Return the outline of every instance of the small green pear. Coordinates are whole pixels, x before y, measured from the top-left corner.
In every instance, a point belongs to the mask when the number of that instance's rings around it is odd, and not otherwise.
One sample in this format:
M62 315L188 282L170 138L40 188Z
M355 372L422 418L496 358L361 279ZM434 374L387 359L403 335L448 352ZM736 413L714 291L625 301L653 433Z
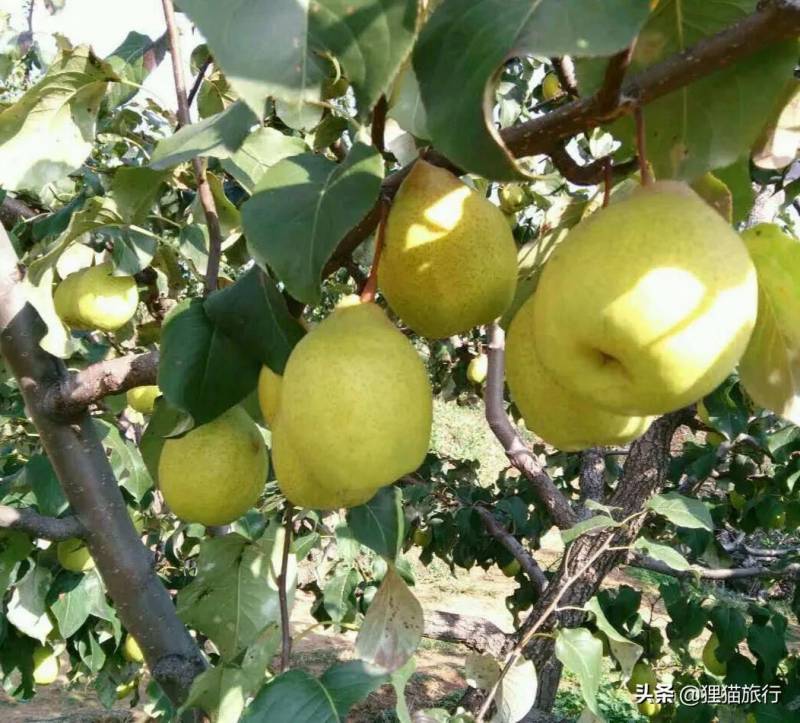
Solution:
M725 675L727 671L727 663L719 660L715 654L719 646L719 640L715 632L707 641L702 651L702 660L707 670L714 676L721 677Z
M535 343L542 363L563 387L601 407L620 414L648 416L671 412L704 397L720 384L735 367L748 344L756 320L758 289L755 269L743 241L726 222L685 184L664 180L644 187L576 225L554 250L543 269L536 292Z
M498 194L501 210L506 214L513 214L517 212L526 205L527 195L523 187L515 183L510 183L503 186L500 190Z
M476 326L490 322L504 313L511 304L516 286L517 266L515 242L505 217L499 209L447 171L421 160L416 162L397 193L386 223L385 242L378 269L378 284L392 309L418 334L432 338L441 338L464 332Z
M517 559L513 559L508 563L501 568L501 570L506 577L512 578L518 575L521 570L521 564Z
M68 538L70 539L60 541L57 545L57 558L61 566L65 569L74 572L86 572L94 568L95 564L87 547L83 541L77 538Z
M486 354L481 354L478 356L473 358L470 362L467 369L467 379L474 384L479 385L485 381L488 371L488 358Z
M267 480L268 464L265 444L260 430L242 407L233 407L211 422L194 428L181 437L167 439L163 446L158 465L159 487L167 504L175 515L188 522L196 522L206 525L224 525L235 521L256 504Z
M286 497L298 506L325 509L354 506L370 499L378 489L417 469L428 451L432 418L432 394L425 367L412 344L389 320L381 308L371 302L363 303L356 297L349 297L296 345L288 360L281 385L279 410L273 424L273 457L278 485Z
M129 662L140 663L144 662L144 655L137 641L132 635L128 634L125 639L122 648L123 657Z
M628 690L632 693L636 693L638 686L647 686L647 692L652 695L655 691L657 683L657 678L655 673L651 666L645 662L641 660L634 665L631 675L627 683Z
M124 325L134 316L138 303L138 291L136 282L132 276L112 276L112 265L107 262L100 265L80 270L70 275L57 287L54 298L57 313L64 323L74 329L85 330L115 331Z
M57 679L60 667L58 659L51 647L41 646L36 646L33 651L33 676L34 680L37 685L47 685L51 684Z
M542 82L542 94L545 101L551 101L565 94L558 77L555 73L551 72L546 74Z
M651 417L620 415L602 408L567 390L542 365L537 350L535 330L535 294L525 302L512 321L506 342L506 374L511 397L522 414L529 430L551 445L563 451L577 451L595 446L623 445L642 435L653 421Z
M157 385L145 385L128 390L126 394L126 399L129 406L136 411L142 414L148 415L152 413L155 407L156 400L160 396L161 392Z

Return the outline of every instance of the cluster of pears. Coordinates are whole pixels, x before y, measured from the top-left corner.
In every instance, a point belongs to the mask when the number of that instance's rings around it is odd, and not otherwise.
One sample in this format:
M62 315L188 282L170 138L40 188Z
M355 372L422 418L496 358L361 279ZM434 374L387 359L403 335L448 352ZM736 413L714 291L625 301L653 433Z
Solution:
M72 329L88 331L99 330L109 332L117 330L126 324L135 314L139 299L136 281L130 275L114 276L112 265L108 262L80 270L68 275L57 287L54 296L54 301L56 312L63 322Z
M576 225L558 245L544 267L535 293L525 302L510 324L507 342L507 378L511 394L531 430L558 449L573 451L596 445L620 445L642 435L655 416L677 410L706 396L728 376L744 353L756 322L758 303L757 273L742 239L721 216L684 183L665 181L644 186Z

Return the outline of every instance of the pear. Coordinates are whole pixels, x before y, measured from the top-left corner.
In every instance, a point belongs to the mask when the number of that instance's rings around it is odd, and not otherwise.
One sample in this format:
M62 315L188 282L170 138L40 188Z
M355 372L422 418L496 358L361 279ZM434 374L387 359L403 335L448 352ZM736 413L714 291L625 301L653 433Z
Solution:
M144 661L144 655L137 641L132 635L128 634L126 637L122 647L122 652L123 656L128 662L141 663Z
M138 304L138 291L136 282L132 276L113 276L111 264L105 263L100 265L81 270L71 274L58 285L54 297L54 302L57 313L64 323L74 329L90 331L97 330L109 332L117 330L127 323L134 315Z
M36 646L33 651L33 676L34 680L37 685L47 685L51 684L57 679L59 672L59 663L58 658L50 647L43 646Z
M126 398L128 405L136 411L142 414L152 414L155 407L156 399L160 396L161 392L157 385L145 385L128 390L126 394Z
M546 74L542 82L542 94L545 101L550 101L563 95L564 92L557 74L551 72Z
M94 561L90 554L88 548L83 541L77 538L69 538L58 543L56 550L59 563L64 569L74 572L86 572L95 567Z
M378 265L378 285L392 308L409 327L422 336L440 338L464 332L475 326L487 323L502 315L510 305L515 291L517 270L516 247L511 231L502 212L447 171L420 160L416 162L399 189L386 223L385 244Z
M511 396L524 418L527 428L549 444L563 451L576 451L595 446L623 445L640 436L647 430L653 419L649 417L619 415L588 402L564 388L542 365L538 356L534 330L535 296L528 299L514 318L509 330L506 346L506 368L508 384Z
M650 665L643 661L639 661L634 666L632 670L631 675L627 683L627 687L630 692L636 694L638 686L647 686L647 691L650 695L654 695L657 682L657 678L654 671Z
M281 384L279 409L273 424L273 458L277 481L286 498L300 506L322 509L354 506L368 501L378 489L417 469L428 451L432 417L432 393L425 368L414 347L373 302L363 303L356 297L349 297L296 345L287 363Z
M280 395L280 389L282 377L274 372L267 366L263 366L259 376L257 391L259 403L264 420L271 427L277 414Z
M644 416L667 413L690 404L711 392L735 367L748 344L756 319L758 291L755 268L741 239L722 218L685 184L666 180L644 187L575 226L556 248L544 267L536 292L535 321L536 348L542 364L562 386L590 402L617 413Z
M266 449L261 432L242 407L233 407L211 422L195 428L181 437L167 439L163 446L158 465L159 486L166 502L175 515L188 522L196 522L206 525L224 525L235 521L256 504L266 482L268 467Z
M470 362L467 369L467 379L474 384L479 385L485 381L488 371L488 358L486 354L481 354L478 356L473 358Z
M727 663L719 660L717 657L716 652L719 646L719 640L715 632L710 637L706 643L702 651L702 659L706 668L712 675L720 677L724 676L727 671Z

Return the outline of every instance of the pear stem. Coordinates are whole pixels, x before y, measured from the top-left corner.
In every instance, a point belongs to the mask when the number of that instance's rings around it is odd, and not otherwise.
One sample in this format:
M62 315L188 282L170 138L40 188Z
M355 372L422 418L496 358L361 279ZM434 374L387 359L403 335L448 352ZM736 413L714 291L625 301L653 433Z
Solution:
M280 669L281 673L288 669L292 643L290 631L290 621L287 597L287 576L289 555L293 532L293 516L294 508L292 504L287 502L285 513L285 530L282 553L281 569L277 580L280 610L282 639Z
M361 292L360 298L362 302L374 302L377 291L377 280L380 257L384 247L386 222L390 204L386 199L382 199L380 206L380 220L377 232L375 250L372 265L369 276Z
M648 186L653 182L653 178L647 158L646 141L646 129L642 106L637 106L634 112L634 116L636 129L636 139L642 186Z
M607 158L604 167L604 191L602 207L607 208L610 202L612 185L613 183L613 164L610 158Z

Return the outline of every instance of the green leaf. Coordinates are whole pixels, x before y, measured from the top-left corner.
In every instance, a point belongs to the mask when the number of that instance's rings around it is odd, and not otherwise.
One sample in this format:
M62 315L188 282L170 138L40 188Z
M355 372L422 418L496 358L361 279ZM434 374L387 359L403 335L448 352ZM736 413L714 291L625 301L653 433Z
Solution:
M605 515L596 515L578 523L569 529L561 531L562 541L566 544L586 533L611 527L615 527L619 524L612 518Z
M216 115L194 124L183 127L173 135L159 142L151 158L150 167L155 170L164 170L199 156L219 158L228 158L240 148L253 127L260 120L243 102L237 101L227 109Z
M402 503L402 492L394 486L383 487L367 504L348 509L346 519L356 539L362 544L370 548L389 561L394 561L399 553L405 534L405 520Z
M4 596L9 586L12 582L22 560L25 560L33 548L33 544L30 538L25 533L10 531L0 540L0 595Z
M420 93L419 84L413 66L409 63L401 72L396 81L396 88L392 95L391 106L387 116L394 119L403 130L417 138L427 140L430 136L427 126L427 121L425 109Z
M712 519L708 510L702 501L686 497L674 492L661 495L656 495L647 502L646 507L665 517L676 526L691 528L702 528L713 532L714 527Z
M740 376L743 386L756 403L773 411L795 424L800 424L800 241L786 234L776 225L760 224L744 232L743 237L756 267L759 285L758 315L755 328L749 344L740 362Z
M511 180L522 175L502 142L491 119L492 90L502 64L511 56L529 55L548 56L607 56L625 48L632 42L649 13L648 3L637 0L533 0L474 0L467 5L460 0L444 0L423 29L415 49L413 61L427 115L427 129L436 148L459 166L490 179Z
M114 263L116 275L124 274L131 276L136 274L149 266L157 250L158 237L146 230L132 226L112 226L98 230L97 237L108 242L112 245L112 259Z
M653 542L644 538L638 538L634 543L633 548L654 559L664 563L676 571L686 571L691 569L691 566L682 554L681 554L671 546Z
M405 691L407 685L416 668L416 663L413 657L408 660L406 664L391 674L391 682L394 689L396 698L395 713L399 723L412 723L411 715L408 706L406 698Z
M731 192L733 205L732 222L738 224L745 220L753 207L754 197L753 185L750 176L750 164L749 155L745 155L726 167L715 170L714 174L727 185Z
M128 84L113 84L106 98L106 102L109 108L115 108L129 101L137 94L139 89L133 86L140 86L148 76L162 61L166 53L167 46L166 37L162 37L155 43L146 35L133 31L126 36L122 43L105 60L121 80L125 80Z
M84 576L76 586L70 590L59 594L58 598L51 606L51 610L57 621L60 635L65 639L73 636L89 617L90 613L90 602L84 582L90 577Z
M196 578L178 593L177 603L178 613L186 623L196 628L211 639L220 651L223 661L230 661L257 638L269 625L279 623L280 613L276 579L280 571L284 534L283 526L273 523L259 540L253 544L235 533L201 542ZM291 554L286 584L289 609L292 605L296 580L296 560Z
M354 145L344 162L337 164L319 155L307 154L286 159L271 167L262 177L255 189L252 198L242 205L242 215L249 246L256 262L271 267L292 296L307 303L319 302L322 270L342 238L365 217L377 199L383 176L383 160L376 150L359 142Z
M555 655L568 671L572 672L578 679L581 689L582 696L588 707L595 715L599 715L599 710L597 702L597 693L599 688L602 669L602 644L587 628L568 628L558 630L555 645Z
M417 649L422 636L424 622L422 607L405 582L391 564L368 610L356 640L355 651L358 657L389 672L396 670L404 665Z
M36 505L40 514L57 517L68 508L68 503L52 466L48 458L42 454L35 454L29 460L23 471L25 483L29 484L36 497Z
M164 172L156 171L148 167L136 167L129 166L118 168L114 173L109 194L114 201L120 216L126 223L135 224L143 223L146 219L161 191L162 185L171 174Z
M222 168L232 175L248 193L252 194L260 179L269 168L286 158L301 154L308 150L302 139L284 134L273 128L261 127L249 135L241 146L233 155L221 161Z
M323 592L323 607L334 623L339 624L354 617L355 609L355 590L359 580L358 572L352 566L337 570L336 574L326 582Z
M763 129L766 110L776 105L797 62L797 41L792 41L773 43L762 50L648 104L643 108L647 140L648 157L657 177L693 180L704 173L732 164L751 148ZM702 2L687 2L683 0L661 0L640 33L628 74L633 75L682 51L744 18L756 10L759 0L706 0ZM629 156L634 144L635 133L633 121L627 117L612 126L613 133L623 140L623 154ZM591 92L601 81L604 66L600 62L592 68L590 81L583 72L579 80L583 92ZM751 103L752 97L758 97L759 103Z
M205 301L205 312L212 323L240 346L278 374L282 374L290 353L305 333L298 321L290 315L284 298L271 279L259 268L253 267L240 277L233 285L211 294Z
M43 644L54 627L48 616L46 597L52 581L52 574L50 570L42 565L34 565L16 585L7 607L7 620L24 634L39 641Z
M169 403L190 414L198 425L211 421L246 397L256 386L261 364L254 356L243 351L209 319L204 310L203 300L191 299L178 304L166 318L163 328L158 384Z
M140 502L144 496L153 486L153 481L144 463L139 449L133 444L122 437L116 426L98 418L93 418L92 421L111 464L114 474L120 485L130 493L136 502Z
M596 595L584 605L584 609L594 614L596 624L599 630L606 635L612 653L619 663L624 678L629 678L634 666L641 656L643 651L641 646L620 634L607 618Z
M47 184L57 182L80 167L90 153L95 138L97 114L108 82L117 79L110 67L95 57L87 47L79 47L72 50L66 50L50 67L44 77L13 104L0 112L0 186L9 191L27 190L37 193Z
M183 0L181 7L207 39L210 50L233 88L258 115L263 114L268 96L280 101L289 117L302 119L308 112L304 104L319 104L323 81L333 74L333 67L326 55L336 56L353 88L363 118L389 86L414 43L417 0L317 0L312 3L298 3L294 0L235 0L222 5L214 0Z
M388 682L389 678L383 670L359 660L354 660L335 664L320 677L320 682L327 690L339 715L344 720L352 706L364 699L373 691L382 685Z

